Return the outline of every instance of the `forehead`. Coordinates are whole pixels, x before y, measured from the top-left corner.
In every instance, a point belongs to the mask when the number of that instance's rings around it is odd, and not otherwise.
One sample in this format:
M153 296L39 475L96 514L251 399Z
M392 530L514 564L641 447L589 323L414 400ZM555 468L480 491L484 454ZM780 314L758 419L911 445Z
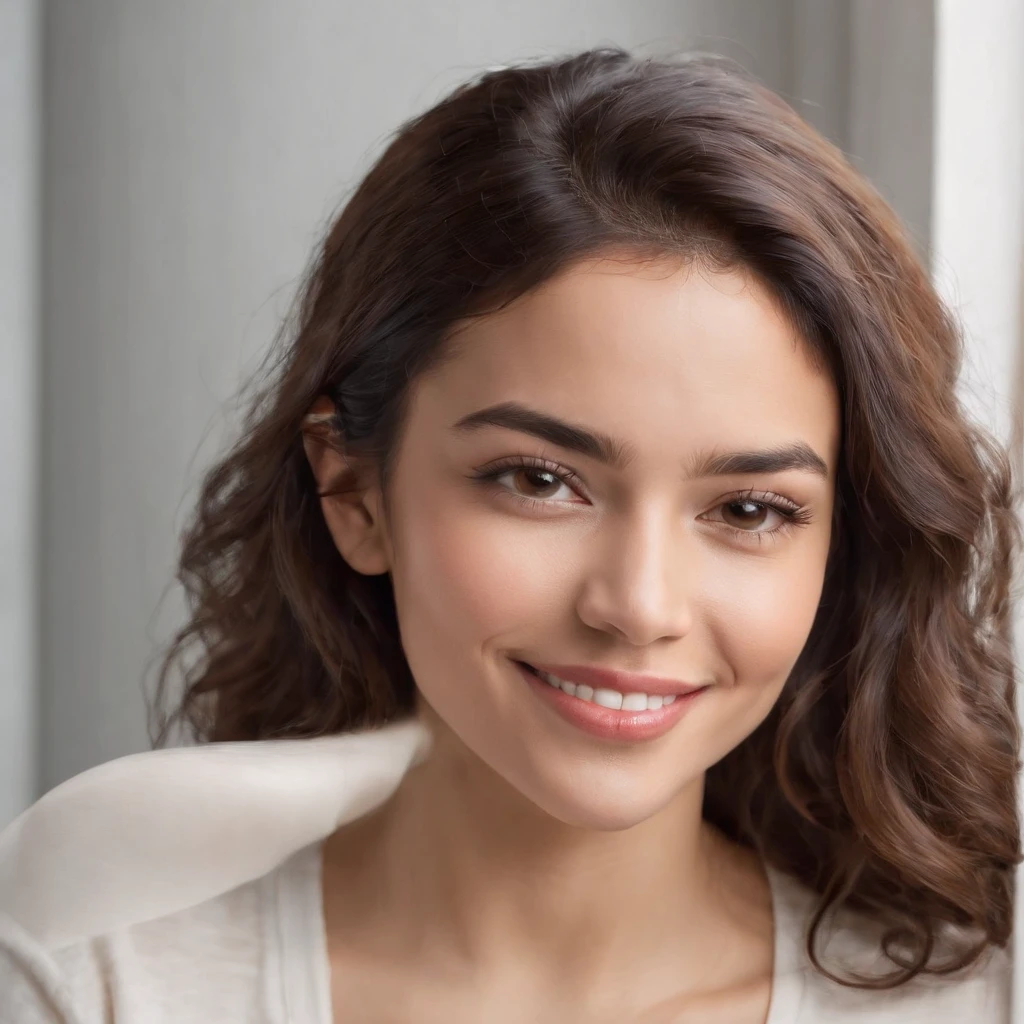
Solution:
M741 270L715 270L672 262L642 264L607 260L583 263L551 279L497 313L467 321L458 328L453 357L427 385L424 401L453 422L465 413L501 401L513 400L600 429L649 450L659 437L672 444L759 446L803 437L831 463L838 435L838 402L833 383L810 360L807 345L767 291L753 276Z

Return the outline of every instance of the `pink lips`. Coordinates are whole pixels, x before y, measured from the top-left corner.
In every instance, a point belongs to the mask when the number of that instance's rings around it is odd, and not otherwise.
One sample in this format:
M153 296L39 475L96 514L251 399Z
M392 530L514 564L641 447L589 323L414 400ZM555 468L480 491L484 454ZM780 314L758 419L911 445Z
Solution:
M630 742L655 739L667 733L688 711L708 687L693 688L677 682L648 676L637 676L586 668L587 678L583 678L578 668L574 672L574 678L541 666L536 667L571 682L583 682L587 685L615 689L621 692L643 692L653 695L679 694L671 704L647 711L628 711L616 710L574 697L552 686L520 662L515 662L517 670L538 698L562 718L586 733L597 738ZM646 690L634 682L639 679L643 679ZM601 680L596 686L587 679L597 679ZM623 683L623 676L632 683ZM666 683L672 683L672 689L667 688Z
M571 683L590 685L593 689L608 688L623 693L645 693L651 695L680 695L704 688L702 684L687 683L676 679L611 670L594 666L545 664L530 661L531 667Z

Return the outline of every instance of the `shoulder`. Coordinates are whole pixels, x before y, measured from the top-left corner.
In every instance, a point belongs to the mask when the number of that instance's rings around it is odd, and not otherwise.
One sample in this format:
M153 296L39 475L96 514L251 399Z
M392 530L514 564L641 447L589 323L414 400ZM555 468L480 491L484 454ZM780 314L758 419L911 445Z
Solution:
M428 748L430 735L420 721L411 718L371 730L308 739L247 741L155 750L127 756L89 769L51 790L0 832L0 909L49 946L71 943L195 905L264 875L295 852L372 809L394 792L410 764Z
M37 941L9 916L0 914L0 1020L29 1024L92 1024L126 1021L143 1023L260 1019L268 903L266 897L268 876L180 911L54 948Z
M874 1024L961 1024L1011 1024L1012 958L1009 950L991 946L974 966L951 977L921 976L898 988L875 991L847 987L827 978L812 965L803 946L817 896L793 878L776 875L772 883L778 902L777 943L781 943L780 956L781 985L798 992L799 1014L794 1021L802 1024L824 1020L841 1024L870 1021ZM823 924L816 946L824 966L843 977L850 971L879 975L889 973L894 967L881 950L881 929L875 922L856 912L841 910Z

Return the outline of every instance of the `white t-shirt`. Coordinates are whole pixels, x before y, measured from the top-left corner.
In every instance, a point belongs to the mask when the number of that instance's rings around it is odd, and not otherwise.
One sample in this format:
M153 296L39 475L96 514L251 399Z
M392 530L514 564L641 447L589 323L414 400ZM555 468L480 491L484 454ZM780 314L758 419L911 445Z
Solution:
M365 813L391 793L417 752L418 736L402 726L368 734L311 741L273 741L134 755L65 784L25 815L18 828L0 833L0 1023L11 1024L333 1024L320 883L322 839L338 824ZM819 974L805 957L803 936L816 896L794 879L769 868L774 920L775 954L769 1024L1010 1024L1011 956L998 948L965 979L920 978L894 991L873 992L842 987ZM846 969L883 973L892 968L880 952L875 924L843 910L825 933L825 963L840 974ZM268 871L255 872L252 845L238 843L238 832L291 851ZM232 822L218 824L218 816L249 806L252 794L264 799ZM286 797L291 819L272 813L266 802ZM60 857L79 880L71 885L57 873ZM54 901L46 880L62 879ZM344 1004L333 1007L340 1024L348 1018ZM53 836L66 839L55 862ZM230 873L246 880L225 889ZM75 861L84 847L93 855ZM205 885L213 894L197 900ZM39 876L31 867L45 860ZM331 814L323 814L329 792Z
M6 1024L238 1024L333 1024L320 886L320 843L302 849L265 876L191 908L47 953L9 918L0 918L0 1019ZM835 1024L868 1021L878 1024L1009 1024L1009 961L1003 952L973 979L951 983L917 982L889 994L842 989L802 964L801 927L810 897L797 882L770 870L774 903L776 956L768 1024ZM345 1006L336 1007L339 1023L346 1020Z

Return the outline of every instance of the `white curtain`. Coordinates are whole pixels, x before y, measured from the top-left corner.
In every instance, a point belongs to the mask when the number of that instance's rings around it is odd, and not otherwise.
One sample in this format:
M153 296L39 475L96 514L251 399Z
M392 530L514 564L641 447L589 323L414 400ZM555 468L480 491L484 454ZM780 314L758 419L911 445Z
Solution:
M1024 229L1024 5L1018 0L936 0L935 123L932 226L935 280L945 298L960 313L969 343L969 365L964 376L964 396L977 417L1013 445L1018 468L1024 466L1020 449L1024 408ZM1015 935L1014 1021L1024 1022L1024 939ZM1019 872L1017 930L1024 926L1024 869ZM1024 659L1024 609L1017 608L1017 654Z

